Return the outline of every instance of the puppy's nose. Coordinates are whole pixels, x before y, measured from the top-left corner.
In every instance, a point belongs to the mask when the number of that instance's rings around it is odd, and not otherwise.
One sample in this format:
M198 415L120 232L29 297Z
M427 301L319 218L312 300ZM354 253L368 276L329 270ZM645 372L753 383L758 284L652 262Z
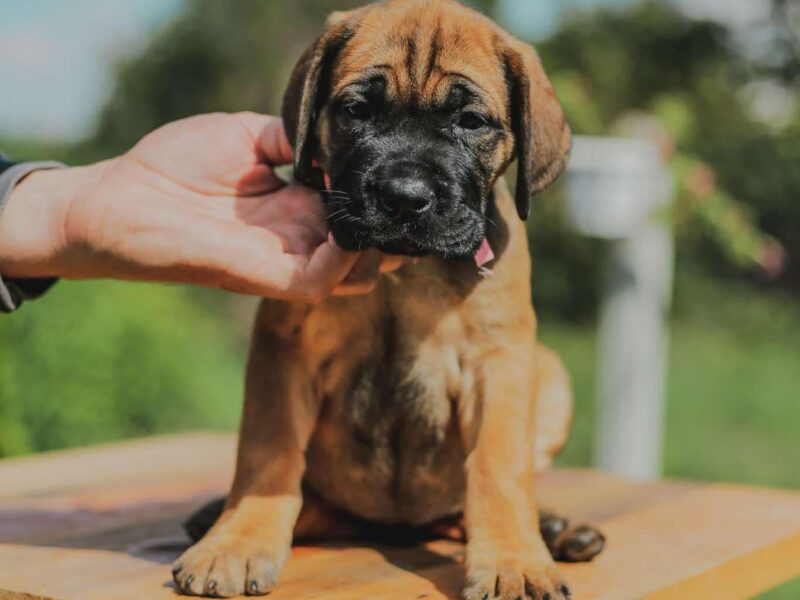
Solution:
M431 186L422 179L414 178L395 177L390 178L381 185L379 189L381 209L388 215L394 217L412 217L424 212L432 205L435 199L435 193Z

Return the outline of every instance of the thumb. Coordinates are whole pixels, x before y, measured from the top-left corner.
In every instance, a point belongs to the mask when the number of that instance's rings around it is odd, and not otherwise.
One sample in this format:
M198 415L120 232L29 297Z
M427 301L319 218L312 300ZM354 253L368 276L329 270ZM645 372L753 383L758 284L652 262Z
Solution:
M328 239L315 249L309 260L301 257L292 257L298 264L293 275L290 279L287 288L288 294L306 302L317 303L328 297L346 278L358 260L361 253L346 251L337 245L330 233Z

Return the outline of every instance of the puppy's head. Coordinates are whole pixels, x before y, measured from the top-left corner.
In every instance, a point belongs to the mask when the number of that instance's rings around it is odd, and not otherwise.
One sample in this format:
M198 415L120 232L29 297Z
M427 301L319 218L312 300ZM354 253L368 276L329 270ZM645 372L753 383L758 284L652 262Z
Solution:
M533 49L509 36L488 19L452 0L390 0L345 13L334 13L324 32L299 60L284 97L283 114L287 133L295 149L295 178L311 183L318 168L324 173L329 224L339 245L350 250L376 247L387 253L465 257L472 256L485 236L486 211L493 184L515 158L519 161L515 203L522 219L528 216L530 196L549 185L564 168L570 144L570 133L560 105Z

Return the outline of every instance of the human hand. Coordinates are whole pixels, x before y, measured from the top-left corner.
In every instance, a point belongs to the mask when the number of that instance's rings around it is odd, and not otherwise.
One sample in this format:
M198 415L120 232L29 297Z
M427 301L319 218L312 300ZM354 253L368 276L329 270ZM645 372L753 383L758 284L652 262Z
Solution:
M316 302L331 294L365 293L376 284L382 257L375 250L362 253L347 252L337 246L328 233L323 206L317 194L306 187L281 181L273 167L290 163L292 153L279 118L248 113L203 115L167 124L142 139L133 149L118 158L86 167L33 173L16 187L0 220L0 273L17 277L58 276L70 278L109 278L190 283L283 299Z

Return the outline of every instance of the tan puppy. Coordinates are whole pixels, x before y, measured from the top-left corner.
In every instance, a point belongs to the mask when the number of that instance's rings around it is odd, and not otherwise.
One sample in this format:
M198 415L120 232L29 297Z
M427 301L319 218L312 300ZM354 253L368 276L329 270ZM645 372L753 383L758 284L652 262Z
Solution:
M557 356L536 342L536 321L530 298L530 265L525 225L530 195L549 185L563 169L571 140L562 109L533 49L513 39L486 18L452 0L391 0L330 17L325 32L298 62L285 98L284 119L295 148L296 178L310 182L324 172L330 225L340 245L352 248L374 246L386 252L418 256L362 297L329 299L315 306L264 300L257 316L247 374L246 395L235 481L219 520L202 540L176 561L175 580L184 593L216 596L268 593L276 584L294 536L344 535L353 531L343 521L329 518L328 506L370 522L421 526L463 513L467 537L467 600L569 597L550 553L569 559L590 558L603 546L601 536L570 536L562 521L546 521L543 540L535 496L534 470L548 466L565 441L572 412L568 377ZM515 157L519 162L515 202L501 176Z

